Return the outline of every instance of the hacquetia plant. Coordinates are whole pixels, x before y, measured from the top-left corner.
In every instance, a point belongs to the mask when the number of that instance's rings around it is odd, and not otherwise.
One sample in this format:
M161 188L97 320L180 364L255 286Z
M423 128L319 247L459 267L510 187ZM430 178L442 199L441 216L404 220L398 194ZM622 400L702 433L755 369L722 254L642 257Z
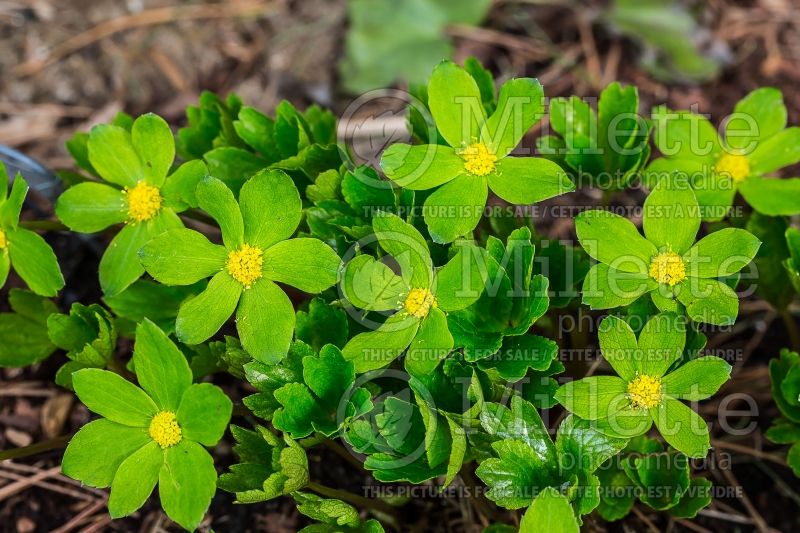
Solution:
M66 188L54 207L62 225L20 218L27 189L23 178L0 175L0 284L12 268L27 289L10 289L8 313L0 314L0 365L17 367L37 363L60 349L67 356L55 379L98 416L72 436L63 457L63 473L92 487L110 487L108 509L114 519L142 508L156 486L163 512L188 531L200 527L217 489L243 504L290 497L310 523L303 531L379 531L404 528L401 499L384 497L378 484L359 494L321 483L312 455L333 452L361 479L367 471L375 482L485 485L473 502L493 530L550 531L577 531L589 512L614 521L627 515L636 501L679 518L691 518L711 501L710 480L692 474L688 459L705 457L710 447L708 426L695 404L714 395L732 375L730 362L704 351L706 325L733 325L738 315L737 287L755 284L751 261L799 287L800 238L783 217L800 213L797 179L773 177L777 170L800 161L798 128L786 128L786 110L776 89L757 89L738 103L721 136L704 117L658 107L651 121L638 116L638 90L615 83L602 92L596 111L576 97L554 99L548 109L538 80L515 77L496 90L491 74L472 58L462 67L446 60L434 69L428 86L413 88L419 104L408 113L412 143L389 145L377 168L353 165L346 146L337 146L335 117L314 105L303 112L284 101L270 117L237 98L203 94L176 136L157 115L120 116L68 141L77 169L60 173ZM486 209L500 205L527 206L554 197L566 202L577 186L601 186L607 174L605 201L613 192L641 182L648 190L640 223L599 206L575 217L576 244L537 248L547 233L522 211ZM65 284L54 254L37 231L65 228L108 244L98 266L102 301L77 303L60 313L55 299ZM793 443L788 462L800 473L800 374L797 353L785 352L770 368L781 417L767 435L778 443ZM588 353L594 342L581 331L561 336L559 316L602 309L597 339L602 357L588 375L559 355L559 345ZM518 147L534 124L547 117L554 133L537 139L541 157L522 156ZM215 448L222 439L232 442L237 461L225 469L215 462ZM541 409L567 415L550 430ZM651 161L651 137L661 156Z

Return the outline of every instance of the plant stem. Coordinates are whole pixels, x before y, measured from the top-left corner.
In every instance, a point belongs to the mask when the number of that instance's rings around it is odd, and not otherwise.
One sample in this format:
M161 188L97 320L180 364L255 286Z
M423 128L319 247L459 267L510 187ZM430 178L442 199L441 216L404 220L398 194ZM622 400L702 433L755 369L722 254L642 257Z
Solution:
M390 516L397 520L399 517L397 513L397 509L393 507L381 500L371 498L367 498L348 491L333 488L311 481L309 481L306 487L322 496L330 498L338 499L356 506L376 511Z
M332 451L354 467L364 472L368 472L364 468L363 464L355 457L343 446L337 442L329 438L325 438L322 442L323 445Z
M793 316L788 310L784 310L780 313L784 322L790 339L790 343L793 351L800 351L800 332Z
M73 435L63 435L57 437L36 443L28 446L2 451L0 451L0 462L7 460L24 458L44 452L65 447Z
M20 221L19 226L26 229L44 231L69 231L69 228L60 222L47 220L36 220L34 221Z

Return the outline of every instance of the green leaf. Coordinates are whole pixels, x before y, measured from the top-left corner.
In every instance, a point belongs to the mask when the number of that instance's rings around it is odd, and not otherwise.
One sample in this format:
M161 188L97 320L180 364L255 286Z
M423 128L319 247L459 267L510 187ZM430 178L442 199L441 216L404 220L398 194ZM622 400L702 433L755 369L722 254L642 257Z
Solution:
M790 216L800 213L800 178L769 178L751 177L740 184L739 191L748 203L759 213L772 216Z
M782 386L787 377L792 370L800 365L800 355L787 349L781 350L779 358L772 358L769 363L769 369L771 384L772 396L781 413L787 418L796 423L800 423L800 406L788 400L783 393Z
M593 258L618 270L631 273L646 273L652 259L657 253L657 248L650 242L640 235L636 227L627 219L608 211L595 209L582 212L575 219L575 225L578 238L585 251Z
M137 328L133 358L137 379L140 385L148 394L161 410L176 411L184 394L192 383L192 374L185 356L166 335L154 324L146 318Z
M0 345L0 367L19 367L33 364L51 355L57 349L50 341L47 335L47 319L50 314L59 312L52 302L31 292L18 289L10 289L8 300L14 313L0 313L0 337L3 341Z
M796 163L800 160L800 127L791 127L781 131L759 143L755 149L748 157L752 175L758 175L767 174Z
M254 108L245 106L241 108L238 114L238 120L234 121L233 125L238 135L250 146L265 156L269 161L275 162L283 158L275 145L274 132L274 120L268 117Z
M418 145L414 146L398 143L390 146L383 152L380 163L381 168L388 177L398 185L410 190L427 190L441 185L450 181L464 172L464 160L456 154L451 147L435 144Z
M115 296L123 291L140 277L146 271L140 263L137 255L139 251L150 239L153 235L148 230L151 221L147 222L125 225L117 235L113 238L101 259L99 267L99 281L104 294L108 296Z
M77 371L73 375L73 385L76 393L81 401L92 411L112 421L126 426L139 427L148 427L151 419L158 410L156 405L145 392L117 374L103 370L90 368Z
M751 92L735 105L733 114L729 118L725 126L725 141L728 146L735 149L752 149L755 143L768 139L786 127L787 119L787 112L781 91L771 87L762 87Z
M144 428L134 428L116 423L106 419L98 419L83 426L70 440L62 461L62 472L69 477L92 487L102 488L111 486L115 474L121 463L129 456L152 440Z
M166 122L160 117L152 113L148 113L137 118L132 127L131 132L132 145L141 159L147 181L159 187L163 184L175 157L175 145L173 136Z
M341 349L346 343L349 336L349 326L346 313L341 309L329 304L321 298L316 297L309 302L308 311L296 311L296 338L308 344L318 351L326 344L332 344Z
M661 179L645 200L643 216L643 227L646 238L661 251L671 251L680 255L687 251L695 241L701 220L698 203L687 180Z
M231 250L237 249L244 242L244 226L242 214L231 190L221 180L211 177L207 177L198 184L196 191L199 206L215 220L220 226L225 247Z
M448 329L447 322L444 312L437 308L431 308L429 314L422 320L417 333L408 348L405 358L406 368L412 376L416 376L429 374L438 364L442 360L448 356L453 347L453 338Z
M663 155L670 158L681 158L701 160L712 165L716 156L721 150L716 129L705 117L686 111L672 111L663 106L653 109L653 119L656 130L654 137L655 144Z
M739 302L737 294L727 285L715 279L688 278L681 286L677 296L679 301L686 306L686 312L693 321L719 325L728 325L733 324L737 316Z
M95 170L108 182L124 187L133 187L139 182L145 180L146 172L132 142L131 135L127 130L117 126L102 124L92 128L88 141L89 159Z
M332 248L320 240L312 238L296 238L276 243L264 251L264 268L263 273L265 278L290 285L308 293L319 293L335 284L341 263L340 258Z
M171 208L178 212L183 211L189 207L198 208L198 203L196 195L196 190L198 183L208 176L208 170L204 162L200 160L192 160L183 164L167 178L161 190L166 206Z
M243 291L236 317L237 329L244 348L256 359L262 362L272 364L282 359L287 353L295 325L295 315L293 306L283 289L268 279L261 279L250 288Z
M555 474L552 470L553 466L544 462L528 444L521 440L513 439L506 439L494 443L492 446L498 457L484 460L476 470L476 475L490 488L484 495L498 505L510 509L518 509L531 504L538 490L558 484Z
M128 217L128 204L126 195L121 191L105 184L90 182L83 182L69 188L59 197L55 207L56 214L62 222L74 231L88 233L98 232L112 225L124 222Z
M346 359L353 361L357 373L362 373L384 367L402 354L411 343L419 328L419 320L402 316L402 313L397 313L391 317L377 330L358 334L349 341L342 350Z
M651 409L650 412L663 438L674 448L690 457L699 458L705 457L710 447L710 442L707 424L696 412L679 401L669 397L664 397L660 405Z
M746 230L735 228L726 228L710 234L698 241L683 257L689 276L705 278L714 278L727 276L736 273L746 266L755 256L761 244L757 238Z
M370 255L363 254L355 257L345 265L340 276L340 287L347 302L366 311L385 311L397 309L402 302L402 296L410 290L402 278L394 273L385 263L376 260Z
M582 302L592 309L609 309L628 305L634 302L643 294L656 288L657 284L654 280L644 273L630 273L615 269L603 263L598 263L591 268L584 279L582 287Z
M471 144L473 140L479 138L481 127L486 119L486 114L483 108L480 91L474 79L463 69L451 61L442 61L434 70L431 76L428 87L428 104L438 129L450 146L458 148Z
M462 236L467 236L475 229L483 213L488 195L488 185L485 177L474 176L467 174L462 174L434 191L424 202L423 215L433 241L440 244L450 243Z
M214 446L222 437L228 425L232 411L232 402L220 388L209 383L201 383L189 386L182 395L176 414L177 420L182 429L184 438L201 443L205 446Z
M511 203L518 204L533 204L575 190L575 186L568 176L559 165L543 158L533 157L507 157L497 162L497 172L488 175L488 183L491 190L501 198Z
M602 434L589 422L571 415L564 420L559 427L556 442L556 446L562 476L583 475L593 473L606 461L620 452L627 444L627 439L615 438Z
M352 506L340 500L334 499L326 499L311 493L296 492L291 495L295 500L297 504L297 510L302 514L323 523L338 526L357 527L361 521L359 515L358 510Z
M779 417L772 424L765 433L765 437L770 441L777 444L791 444L800 441L800 426L785 418Z
M613 376L592 376L590 377L565 383L560 387L555 396L558 402L562 404L569 411L586 420L596 420L608 417L630 405L627 395L626 383L620 378Z
M691 479L689 487L683 494L679 503L670 509L670 514L675 517L690 519L696 517L699 511L708 506L712 500L712 482L704 478L697 477Z
M718 357L706 356L690 361L665 377L662 382L664 393L678 399L693 401L703 400L715 394L718 390L729 378L732 367L724 360Z
M579 533L580 529L568 499L553 487L547 487L541 491L532 504L524 514L520 523L520 533L534 533L545 530L549 533Z
M138 255L142 265L149 274L159 282L169 285L190 285L220 272L225 266L228 255L227 250L223 247L212 243L200 232L186 228L171 230L163 233L150 240L139 250Z
M288 383L274 392L275 399L283 406L275 411L272 422L276 428L289 434L294 439L300 439L308 436L315 430L313 422L323 417L323 411L308 388L303 383Z
M29 189L27 184L19 173L15 178L10 195L7 199L3 198L6 201L0 202L0 226L4 226L13 229L17 228L21 211Z
M668 453L650 454L641 457L632 457L629 475L644 488L640 496L642 501L655 510L664 510L675 506L680 500L684 492L690 487L690 473L689 464L686 456L682 454Z
M19 228L7 233L9 256L14 269L33 292L39 295L50 297L55 296L65 283L59 267L57 259L53 251L44 239L32 231Z
M111 485L111 492L108 502L108 510L112 519L128 516L139 509L146 501L152 492L158 480L160 471L164 463L164 453L156 442L152 440L130 455L119 465Z
M490 435L499 439L518 439L524 441L536 454L542 463L552 469L556 466L558 459L557 450L550 436L549 431L542 420L540 414L532 404L519 396L515 395L511 397L510 409L503 405L488 402L483 405L480 414L480 422L483 429Z
M414 288L430 288L432 273L432 263L427 243L420 233L410 224L404 221L396 215L384 212L378 212L373 219L373 230L381 247L399 263L403 279Z
M108 306L118 317L133 323L125 333L133 337L136 324L147 318L155 323L166 332L174 332L176 318L181 304L186 299L200 293L205 287L205 282L184 287L170 287L146 280L138 280L121 293L112 297L104 296L104 301ZM123 321L118 321L118 328Z
M638 338L638 351L634 363L639 372L646 375L659 377L663 376L673 363L679 359L683 353L686 340L686 329L684 317L670 312L662 312L650 319L644 326Z
M239 199L244 225L244 240L249 244L265 250L277 243L290 237L300 223L302 206L299 194L291 178L281 170L264 170L255 175L242 187Z
M535 123L544 116L544 95L542 87L538 80L531 78L513 78L501 86L496 109L483 125L480 137L483 143L490 147L492 152L499 157L503 157L513 151L525 135Z
M485 250L469 243L453 245L452 249L457 250L456 255L435 273L435 294L439 305L443 310L448 312L461 310L474 303L481 296L484 291L487 274L486 269L487 256Z
M209 506L216 489L217 475L211 455L197 443L184 439L178 445L165 449L165 461L159 476L159 491L162 507L170 518L186 529L194 530L200 522Z
M213 277L205 290L198 295L186 301L181 305L176 322L176 333L179 340L184 343L192 345L203 342L215 334L230 317L236 308L243 291L242 284L235 280L226 272L220 272Z
M544 337L528 334L524 335L506 337L500 350L492 356L478 361L479 367L485 370L493 367L502 378L512 383L520 381L527 373L528 369L533 369L537 371L543 371L548 369L553 361L558 357L558 345L553 341Z
M615 316L607 316L600 324L598 335L599 344L604 358L622 379L629 382L635 378L639 367L634 359L637 353L638 344L635 334L627 322Z
M244 149L227 146L222 146L207 152L202 155L208 167L208 174L222 180L234 193L238 193L245 182L258 172L268 166L267 161Z

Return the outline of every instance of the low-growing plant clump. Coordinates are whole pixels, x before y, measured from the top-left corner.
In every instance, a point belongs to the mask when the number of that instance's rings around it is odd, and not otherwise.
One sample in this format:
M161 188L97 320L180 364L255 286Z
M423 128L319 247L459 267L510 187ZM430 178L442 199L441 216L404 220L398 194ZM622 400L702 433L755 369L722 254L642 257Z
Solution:
M379 169L354 164L347 146L337 142L335 117L314 105L303 112L284 101L271 118L236 98L204 94L176 136L157 115L120 116L67 143L78 170L62 174L66 188L54 208L58 219L71 232L111 237L98 267L102 302L75 303L60 312L56 298L64 283L55 255L30 221L19 221L28 186L20 175L12 183L0 171L0 286L13 270L28 288L9 291L10 312L0 315L0 365L18 367L40 362L60 349L68 357L55 378L97 416L72 437L63 456L63 473L92 487L111 488L107 507L113 519L135 514L156 490L165 514L188 531L199 527L217 490L247 505L289 496L311 523L303 532L403 530L403 500L373 490L370 498L316 480L307 455L329 448L373 483L431 484L443 490L455 483L477 490L476 508L490 531L577 531L589 512L613 522L629 514L636 501L679 518L692 518L712 501L711 480L693 474L689 459L706 457L712 444L697 402L713 397L731 376L731 362L706 350L705 328L736 323L741 290L752 288L789 319L790 292L800 290L800 235L785 218L800 213L800 179L774 177L779 170L800 161L800 142L777 89L758 89L739 101L720 136L707 118L658 106L650 119L640 116L637 89L613 84L601 93L596 110L576 97L547 101L537 79L513 78L496 90L491 74L472 58L462 67L447 60L436 67L408 118L413 142L392 144L383 151ZM800 476L800 357L786 349L770 366L774 396L782 415L766 435L776 443L789 444L788 463ZM547 227L535 227L530 205L592 187L602 187L604 206L584 209L574 219L577 242L546 245ZM601 356L590 368L560 355L560 315L604 310L597 333ZM648 191L640 216L622 216L605 208L614 193L641 183ZM524 136L547 115L552 132L538 137L539 157L520 147ZM214 449L223 438L232 443L237 462L224 469L214 463ZM584 332L571 332L571 353L592 352ZM551 430L541 411L565 414Z

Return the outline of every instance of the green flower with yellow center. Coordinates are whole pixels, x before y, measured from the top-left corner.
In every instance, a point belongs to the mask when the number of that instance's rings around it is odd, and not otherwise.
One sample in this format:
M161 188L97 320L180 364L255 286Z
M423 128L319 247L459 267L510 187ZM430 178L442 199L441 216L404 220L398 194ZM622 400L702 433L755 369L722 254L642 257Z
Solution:
M503 200L515 204L531 204L574 190L574 185L559 165L543 158L509 156L529 129L544 115L544 99L542 87L537 80L529 78L512 79L501 86L496 109L488 115L478 85L467 71L450 61L444 61L435 68L428 86L428 106L439 133L448 144L429 144L423 145L393 144L382 154L381 167L388 177L406 189L415 190L437 189L425 199L423 214L433 242L448 243L471 232L477 225L484 211L490 189Z
M724 279L736 274L752 260L761 244L757 238L743 229L727 228L709 234L695 242L701 221L700 209L694 193L685 181L661 180L644 202L643 223L644 237L630 220L605 210L587 210L575 218L577 236L584 250L598 262L587 274L583 283L583 302L593 309L609 309L628 305L647 293L659 310L685 313L694 321L721 325L733 323L738 313L738 296Z
M393 313L381 323L377 321L370 325L376 330L356 335L342 349L345 358L353 361L356 371L360 373L384 367L405 353L405 368L413 375L428 375L450 352L455 344L447 323L447 313L467 308L482 295L486 278L484 250L470 244L459 244L457 253L442 267L435 268L425 239L414 227L393 214L379 213L373 220L373 230L381 248L400 265L400 275L396 274L386 263L366 254L358 255L346 264L340 276L339 283L344 302L368 312Z
M73 185L62 194L56 203L56 214L71 230L83 233L96 233L117 224L124 224L107 248L100 262L99 278L105 296L116 296L145 273L137 257L138 250L153 237L168 230L184 227L178 213L196 205L194 190L197 184L208 172L203 161L190 161L170 174L175 155L175 147L172 132L164 120L152 113L138 117L129 129L119 125L99 125L93 128L86 143L87 156L92 171L108 183L89 180Z
M624 319L612 316L606 318L600 323L599 342L603 357L619 376L593 376L563 384L554 396L566 409L583 419L592 421L597 430L611 437L630 438L646 433L654 422L664 439L676 449L691 457L705 457L710 446L707 424L699 415L681 401L697 401L709 398L729 379L731 367L725 360L714 356L703 356L682 363L686 334L683 318L667 311L652 317L643 327L638 337Z
M103 417L86 425L69 441L62 463L62 473L89 486L100 488L111 487L108 508L112 518L130 515L143 506L157 484L162 507L169 517L188 530L193 530L201 521L215 492L217 476L212 457L205 448L215 446L227 428L232 412L232 403L220 388L208 383L193 384L193 375L186 357L158 326L146 319L137 327L133 361L139 388L116 373L98 369L82 369L72 373L72 382L77 396L91 411Z
M0 289L5 285L12 267L33 292L41 296L48 297L56 296L59 290L64 287L64 280L56 257L52 249L40 235L19 225L20 215L29 187L21 175L18 173L9 192L9 179L4 165L0 161Z
M645 181L652 189L660 179L688 179L696 194L704 220L720 220L729 213L737 191L757 212L772 216L800 214L800 178L772 178L777 171L800 161L800 127L787 127L787 112L781 92L774 88L761 88L752 92L736 104L733 113L723 121L725 128L724 135L719 136L716 129L705 117L686 111L673 111L660 107L654 110L655 143L664 157L654 160L644 172Z
M341 262L339 257L329 245L315 238L291 238L301 221L302 207L300 196L291 178L281 170L264 170L251 178L241 187L238 203L229 187L216 178L206 178L196 187L198 205L220 225L223 245L212 244L202 233L184 228L167 231L148 242L140 251L141 264L152 277L165 285L190 285L211 277L206 289L196 297L183 303L178 312L176 330L179 340L190 345L202 343L214 335L234 313L242 345L255 358L266 363L276 363L286 355L294 332L295 312L291 300L277 283L283 283L314 295L334 285Z

